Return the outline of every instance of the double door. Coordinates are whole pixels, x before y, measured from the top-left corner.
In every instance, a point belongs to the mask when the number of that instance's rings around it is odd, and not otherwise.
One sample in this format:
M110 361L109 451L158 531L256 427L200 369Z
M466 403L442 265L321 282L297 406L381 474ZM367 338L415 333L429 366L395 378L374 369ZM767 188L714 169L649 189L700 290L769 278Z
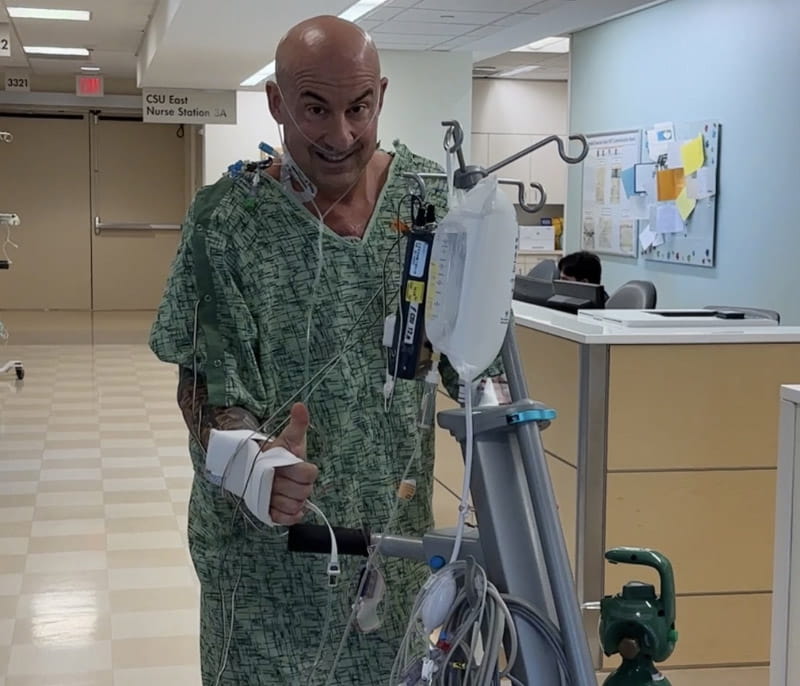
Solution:
M11 229L16 248L5 246L13 265L0 279L0 308L35 310L152 310L157 306L178 240L180 224L196 184L199 148L194 128L142 123L137 117L90 112L71 114L0 114L0 129L13 134L14 142L0 147L0 212L14 212L20 216L21 226Z

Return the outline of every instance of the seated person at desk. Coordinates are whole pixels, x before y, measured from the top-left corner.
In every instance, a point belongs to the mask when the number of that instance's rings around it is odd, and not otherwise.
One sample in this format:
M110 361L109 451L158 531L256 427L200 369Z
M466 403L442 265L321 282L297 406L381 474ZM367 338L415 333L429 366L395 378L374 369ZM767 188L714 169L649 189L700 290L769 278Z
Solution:
M602 282L602 264L600 258L594 253L587 251L579 251L563 256L558 263L558 267L560 274L559 278L562 280L582 282L600 285ZM604 289L605 300L608 300L608 294Z

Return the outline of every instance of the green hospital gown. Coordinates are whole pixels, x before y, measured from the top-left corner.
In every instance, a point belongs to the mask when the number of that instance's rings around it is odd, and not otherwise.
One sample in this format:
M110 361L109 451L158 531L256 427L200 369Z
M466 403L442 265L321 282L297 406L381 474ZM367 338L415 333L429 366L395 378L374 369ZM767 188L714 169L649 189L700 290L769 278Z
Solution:
M406 241L399 241L395 220L403 200L402 219L409 218L408 181L400 175L405 171L439 171L438 167L397 144L386 184L364 237L358 240L342 238L325 227L322 234L322 268L314 297L318 260L319 222L271 177L254 186L251 177L226 178L198 193L183 229L182 239L151 336L151 348L161 360L191 368L195 360L208 385L212 406L242 406L264 420L285 405L302 383L336 360L307 401L312 427L308 435L308 459L319 467L320 475L312 498L334 525L383 531L404 469L420 437L415 424L423 387L420 382L398 381L391 411L384 411L385 351L383 347L384 295L393 303ZM236 510L234 501L204 477L204 453L198 444L189 439L195 474L189 510L189 547L201 585L201 661L204 686L214 686L229 644L220 685L270 686L294 684L386 685L413 600L428 571L422 565L406 561L383 560L388 592L382 608L383 626L376 633L351 632L333 678L326 680L349 615L362 560L342 559L342 576L333 592L327 587L327 556L287 552L285 530L252 525ZM418 484L414 499L401 503L393 534L419 536L432 526L433 437L428 435L409 475ZM430 183L429 198L443 218L446 200L442 184ZM307 314L313 303L308 372L305 363ZM321 644L324 648L312 679L311 670ZM196 346L193 342L196 312L198 317ZM323 633L331 606L329 632Z

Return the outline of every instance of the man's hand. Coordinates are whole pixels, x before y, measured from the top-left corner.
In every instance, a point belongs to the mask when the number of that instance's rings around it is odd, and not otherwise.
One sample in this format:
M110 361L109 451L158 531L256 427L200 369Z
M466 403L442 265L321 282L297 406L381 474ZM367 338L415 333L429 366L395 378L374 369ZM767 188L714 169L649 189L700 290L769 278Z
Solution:
M277 468L275 472L270 504L270 517L276 524L290 526L298 523L303 519L305 502L311 495L314 483L318 476L318 467L305 461L295 465ZM301 459L306 460L306 434L309 423L309 412L303 404L297 403L291 409L290 422L274 442L265 445L265 449L282 447Z

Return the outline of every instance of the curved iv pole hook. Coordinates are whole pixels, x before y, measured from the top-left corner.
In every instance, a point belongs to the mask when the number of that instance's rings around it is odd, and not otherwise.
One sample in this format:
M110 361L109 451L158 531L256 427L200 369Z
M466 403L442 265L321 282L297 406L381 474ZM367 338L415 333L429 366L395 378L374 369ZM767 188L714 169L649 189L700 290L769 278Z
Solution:
M534 182L529 183L531 187L538 191L539 195L539 201L532 205L527 203L525 195L525 186L522 181L510 179L506 179L500 178L497 183L508 185L513 185L517 187L518 191L518 203L521 209L528 213L535 213L540 211L545 206L547 198L544 188L540 183Z

